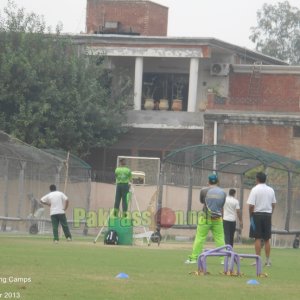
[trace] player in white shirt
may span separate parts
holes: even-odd
[[[54,184],[50,185],[50,193],[42,197],[40,201],[42,204],[50,206],[50,215],[53,229],[54,243],[58,243],[59,238],[58,231],[58,227],[60,223],[61,225],[65,236],[68,241],[71,241],[72,237],[69,229],[65,212],[68,207],[69,203],[68,197],[63,193],[59,191],[56,190],[56,186]]]
[[[228,244],[232,246],[233,248],[234,240],[234,235],[236,230],[237,218],[239,219],[239,228],[242,229],[243,225],[239,202],[235,197],[236,193],[236,189],[230,189],[223,208],[223,222],[225,241],[226,245]]]
[[[250,224],[252,231],[253,236],[255,239],[255,250],[256,254],[260,256],[261,252],[261,240],[264,240],[266,260],[265,266],[271,266],[270,257],[270,252],[271,248],[270,243],[271,233],[272,219],[272,215],[275,209],[276,199],[274,189],[266,184],[266,174],[262,172],[258,172],[256,175],[256,185],[252,188],[247,201],[247,204],[249,204]]]

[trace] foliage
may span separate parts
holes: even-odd
[[[287,0],[283,2],[280,2],[274,5],[268,4],[264,4],[261,10],[257,11],[257,17],[258,25],[255,27],[251,27],[252,34],[249,39],[256,44],[256,50],[268,55],[278,58],[291,64],[300,65],[300,10],[296,7],[291,6]]]
[[[122,132],[121,123],[124,118],[123,113],[129,106],[128,98],[131,83],[125,75],[123,81],[118,83],[121,88],[112,90],[112,73],[105,68],[105,57],[95,56],[87,58],[85,50],[75,45],[69,37],[60,34],[61,26],[57,26],[55,35],[50,32],[50,28],[46,29],[44,20],[33,13],[27,15],[24,10],[17,8],[13,2],[9,1],[8,5],[4,10],[4,14],[0,16],[0,129],[13,135],[29,144],[41,148],[57,148],[71,151],[75,154],[82,156],[87,153],[92,147],[109,145]]]

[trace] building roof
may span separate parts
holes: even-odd
[[[127,2],[144,3],[149,3],[153,5],[161,6],[166,8],[168,9],[170,8],[166,6],[161,4],[154,1],[148,0],[98,0],[98,2]],[[91,1],[96,1],[94,0],[87,0],[88,2]]]
[[[101,46],[120,47],[124,46],[131,47],[163,47],[184,48],[197,48],[206,46],[211,48],[216,53],[234,53],[245,59],[250,59],[254,61],[260,61],[264,64],[284,65],[288,65],[288,63],[276,58],[242,47],[214,38],[208,37],[169,37],[147,36],[115,35],[117,34],[82,34],[78,35],[71,35],[72,40],[76,43],[89,46]]]

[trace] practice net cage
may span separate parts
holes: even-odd
[[[87,234],[87,229],[84,223],[75,229],[72,225],[72,208],[79,207],[89,210],[91,189],[91,167],[86,163],[77,157],[67,152],[56,150],[41,150],[31,146],[0,131],[0,189],[1,193],[0,206],[0,212],[1,232],[29,233],[34,234],[51,233],[51,226],[48,206],[43,206],[38,202],[42,196],[49,192],[49,185],[56,184],[58,190],[65,192],[70,200],[70,208],[66,212],[71,231],[72,233]]]
[[[217,173],[221,187],[228,193],[230,188],[234,188],[237,192],[236,196],[239,200],[243,216],[244,229],[236,234],[237,241],[247,240],[249,236],[249,217],[247,201],[250,190],[256,183],[255,176],[258,171],[264,171],[267,175],[267,183],[275,189],[277,204],[272,220],[272,228],[273,232],[272,241],[279,246],[285,246],[289,245],[299,238],[300,230],[300,161],[291,159],[255,148],[238,145],[209,145],[201,144],[176,150],[167,155],[162,162],[159,191],[158,208],[165,207],[171,208],[175,212],[176,220],[174,225],[168,231],[176,236],[189,239],[193,237],[197,223],[197,212],[202,209],[199,198],[201,188],[207,186],[209,173]]]

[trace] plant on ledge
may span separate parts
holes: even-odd
[[[172,110],[175,111],[181,111],[182,109],[183,91],[187,83],[187,79],[182,76],[179,76],[173,83],[173,92],[175,97],[172,101]]]
[[[160,99],[159,108],[161,110],[169,110],[169,106],[168,91],[168,77],[166,76],[165,78],[161,80],[161,86],[162,98]]]
[[[144,84],[144,91],[143,95],[145,99],[153,99],[154,94],[157,88],[156,84],[155,86],[156,77],[154,77],[156,76],[152,77],[151,81],[147,81],[146,83],[146,81],[142,84]]]
[[[180,77],[173,83],[174,91],[174,92],[176,99],[181,100],[183,99],[183,90],[187,83],[187,80],[183,77],[182,76]]]
[[[220,91],[219,87],[211,87],[207,89],[207,93],[213,94],[213,100],[214,104],[222,104],[222,105],[226,104],[227,97],[222,95],[222,93]]]
[[[151,81],[146,81],[143,83],[144,87],[143,91],[144,103],[144,109],[146,110],[150,110],[154,109],[154,94],[157,88],[156,84],[155,83],[156,78],[154,75],[151,79]]]

